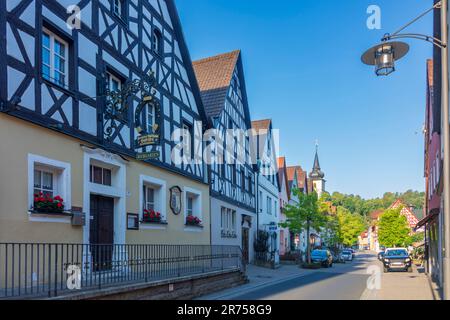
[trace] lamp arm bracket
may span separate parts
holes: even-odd
[[[408,27],[416,22],[425,16],[429,13],[436,9],[441,9],[442,7],[442,1],[439,1],[431,8],[427,10],[421,14],[417,17],[412,20],[393,33],[392,32],[392,36],[394,36],[398,34]]]
[[[421,34],[410,33],[407,33],[403,34],[398,34],[388,35],[390,34],[385,35],[382,39],[383,42],[395,39],[408,38],[421,40],[429,42],[438,47],[442,49],[447,47],[447,44],[441,40],[432,36],[429,36]]]

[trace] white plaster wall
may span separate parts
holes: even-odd
[[[210,197],[211,205],[211,245],[229,245],[242,247],[242,215],[252,216],[252,222],[251,227],[249,233],[249,259],[251,263],[254,258],[254,246],[253,246],[256,235],[257,218],[254,212],[251,212],[231,204],[223,201],[216,198]],[[236,211],[236,228],[237,238],[223,238],[221,235],[221,207],[225,207]]]

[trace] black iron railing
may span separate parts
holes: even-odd
[[[240,247],[233,246],[185,245],[113,245],[26,243],[0,243],[0,299],[35,297],[43,296],[54,297],[80,290],[93,290],[113,286],[156,281],[215,271],[228,270],[238,270],[245,273],[245,265]]]

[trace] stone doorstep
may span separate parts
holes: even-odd
[[[95,289],[83,292],[71,294],[68,294],[56,297],[44,298],[39,300],[82,300],[93,299],[113,295],[122,294],[135,291],[161,286],[180,283],[193,280],[206,279],[212,277],[223,275],[231,274],[241,271],[238,269],[229,269],[231,270],[208,272],[204,273],[195,275],[185,276],[167,279],[151,282],[145,283],[131,284],[119,286],[115,286],[102,289]],[[246,280],[247,278],[245,275],[244,277]]]

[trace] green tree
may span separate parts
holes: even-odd
[[[366,226],[363,218],[358,214],[354,214],[350,212],[347,208],[343,207],[337,207],[337,218],[339,225],[339,236],[340,242],[345,246],[349,247],[353,245],[357,242],[358,238],[362,231],[364,231]]]
[[[292,233],[300,233],[305,230],[307,235],[307,247],[306,251],[307,258],[307,262],[311,264],[311,248],[309,238],[311,229],[320,230],[325,224],[325,217],[319,210],[318,198],[317,193],[305,194],[298,189],[294,189],[293,192],[299,203],[295,205],[287,205],[285,209],[286,222],[279,224],[285,228],[289,228]]]
[[[385,210],[383,214],[382,214],[378,223],[378,238],[380,245],[387,247],[400,247],[407,246],[411,244],[410,230],[407,222],[407,218],[400,213],[402,208],[400,207],[396,209],[391,209]]]

